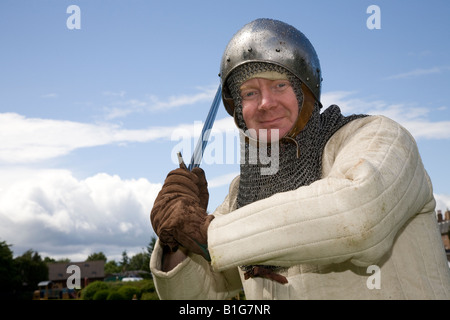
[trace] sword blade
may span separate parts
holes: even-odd
[[[194,168],[199,166],[203,157],[203,154],[207,144],[212,127],[214,123],[215,119],[221,99],[221,93],[222,89],[220,84],[218,88],[206,119],[200,136],[191,159],[188,169],[190,172]]]

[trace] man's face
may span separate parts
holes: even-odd
[[[292,87],[288,80],[270,80],[262,78],[253,78],[243,83],[240,88],[242,100],[243,111],[243,117],[248,129],[254,129],[258,139],[270,141],[284,137],[290,130],[296,121],[298,116],[298,104],[296,96]],[[254,137],[251,130],[249,130],[250,134]],[[266,128],[267,131],[259,131]],[[267,138],[265,137],[267,132]]]

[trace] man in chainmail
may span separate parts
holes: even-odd
[[[280,149],[279,165],[275,174],[261,174],[262,163],[251,163],[250,156],[252,146],[248,139],[243,139],[244,144],[245,156],[241,162],[239,189],[237,197],[237,208],[268,197],[277,193],[296,189],[309,184],[319,179],[321,175],[322,157],[323,148],[330,137],[342,126],[351,120],[364,116],[358,115],[343,117],[338,106],[332,106],[320,115],[320,104],[316,101],[313,106],[312,113],[305,127],[294,137],[281,139],[278,149]],[[240,91],[241,85],[250,79],[261,78],[276,81],[273,79],[283,79],[283,75],[290,82],[298,102],[298,111],[300,115],[303,105],[303,93],[300,79],[284,68],[274,64],[263,62],[251,62],[240,66],[233,71],[227,81],[227,85],[229,89],[235,105],[234,115],[237,126],[244,132],[248,131],[242,112],[242,97]],[[246,277],[254,276],[258,272],[263,272],[267,275],[279,267],[273,266],[251,266],[241,266],[245,272]],[[270,151],[270,145],[266,148]]]
[[[285,138],[281,140],[280,145],[282,155],[279,160],[279,166],[276,173],[261,175],[261,167],[265,165],[260,163],[253,164],[248,160],[251,147],[247,139],[243,139],[246,156],[242,162],[238,197],[237,201],[238,207],[266,198],[276,193],[296,189],[301,186],[308,185],[321,177],[321,156],[325,144],[335,131],[348,122],[360,116],[343,117],[338,106],[329,107],[324,113],[320,114],[320,104],[315,101],[312,113],[304,129],[293,138],[289,139]],[[298,102],[299,115],[301,111],[303,102],[303,94],[301,88],[301,80],[282,67],[277,65],[261,62],[254,62],[240,66],[234,70],[227,81],[235,106],[234,114],[238,128],[245,132],[249,130],[246,125],[242,113],[242,98],[240,94],[240,87],[246,81],[253,78],[270,77],[270,73],[265,77],[264,72],[271,71],[279,74],[271,76],[279,79],[284,74],[291,84]]]
[[[280,21],[268,19],[256,19],[238,31],[225,49],[221,65],[222,94],[224,105],[242,134],[240,175],[232,181],[227,199],[211,214],[207,214],[208,193],[205,173],[199,167],[189,172],[183,167],[170,172],[152,208],[151,221],[158,238],[150,265],[160,299],[225,299],[233,296],[243,287],[247,299],[397,299],[450,298],[450,275],[434,215],[435,202],[430,181],[421,161],[414,139],[403,127],[386,117],[359,115],[344,116],[335,104],[321,112],[320,91],[322,79],[320,65],[315,51],[308,39],[297,29]],[[274,170],[267,171],[267,158],[278,158]]]

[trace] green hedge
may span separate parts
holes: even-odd
[[[83,288],[81,294],[81,299],[86,300],[130,300],[134,299],[141,300],[159,300],[152,279],[146,279],[135,282],[120,282],[122,281],[110,282],[96,281]]]
[[[81,293],[81,299],[86,300],[93,300],[95,295],[98,291],[110,289],[107,283],[100,281],[95,281],[90,284],[83,289]]]

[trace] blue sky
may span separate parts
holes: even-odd
[[[426,168],[433,182],[438,210],[450,208],[450,171],[448,167],[450,139],[450,29],[448,17],[450,5],[449,1],[370,1],[358,0],[336,1],[227,1],[77,1],[49,0],[45,1],[3,0],[0,4],[0,201],[0,240],[11,244],[16,256],[31,248],[44,256],[84,260],[90,253],[102,251],[111,259],[119,259],[124,249],[131,255],[143,251],[153,234],[148,214],[167,173],[175,167],[174,155],[180,148],[188,162],[217,87],[220,59],[226,44],[237,30],[254,19],[264,17],[282,20],[300,29],[315,46],[323,71],[322,101],[324,105],[339,104],[344,114],[359,113],[382,114],[392,118],[406,127],[416,139]],[[236,133],[232,120],[221,105],[203,164],[210,186],[210,213],[226,197],[229,181],[239,172]],[[366,23],[371,15],[366,9],[373,4],[380,8],[380,29],[369,29]],[[66,10],[71,4],[80,7],[80,29],[68,29],[67,22],[73,13]]]

